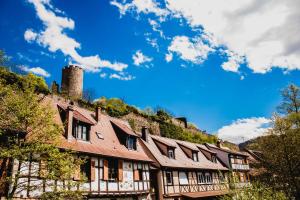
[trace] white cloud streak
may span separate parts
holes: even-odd
[[[148,63],[152,61],[154,59],[152,58],[147,56],[142,53],[141,50],[139,50],[134,53],[132,57],[134,65],[139,66],[145,63]]]
[[[220,139],[232,142],[237,144],[257,137],[262,135],[268,131],[268,128],[270,124],[271,120],[263,117],[251,117],[253,118],[249,118],[239,119],[233,122],[232,124],[224,126],[217,131],[217,135]]]
[[[129,81],[135,79],[135,77],[131,75],[121,72],[120,73],[116,73],[110,74],[109,78],[112,79],[116,79],[124,81]]]
[[[21,70],[26,72],[35,74],[41,76],[46,77],[50,77],[51,75],[51,74],[42,68],[40,67],[35,67],[31,68],[27,66],[22,65],[18,67],[21,69]]]
[[[177,53],[182,60],[193,62],[191,63],[199,64],[203,63],[207,58],[208,54],[213,51],[214,51],[210,46],[204,43],[203,42],[201,38],[195,38],[191,40],[186,36],[177,36],[175,37],[174,37],[169,47],[168,48],[169,53],[167,58],[166,56],[166,61],[170,61],[172,57],[171,58],[170,53]]]
[[[122,71],[128,67],[128,65],[120,62],[109,62],[111,61],[101,59],[99,55],[89,56],[81,56],[76,50],[81,48],[81,44],[74,39],[65,34],[66,29],[73,30],[75,26],[74,21],[69,18],[56,15],[64,13],[53,7],[49,0],[28,0],[28,2],[33,4],[37,14],[38,18],[43,22],[45,29],[39,32],[35,32],[31,29],[27,29],[24,34],[24,39],[28,42],[36,42],[40,45],[46,48],[51,52],[55,52],[59,50],[65,55],[70,57],[72,61],[77,63],[83,67],[86,71],[95,72],[99,72],[101,68],[108,68],[117,71]]]

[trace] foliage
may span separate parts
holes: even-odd
[[[37,76],[31,73],[30,73],[26,75],[21,75],[11,72],[6,68],[4,67],[0,67],[0,80],[1,78],[3,84],[6,85],[15,85],[19,88],[23,90],[26,88],[30,87],[33,88],[36,93],[38,93],[49,94],[49,90],[47,85],[45,81],[42,77]]]
[[[165,137],[181,140],[187,141],[195,143],[216,143],[217,139],[215,136],[211,135],[212,136],[208,135],[199,133],[193,133],[186,130],[180,127],[168,122],[160,122],[160,127],[161,135]]]
[[[7,195],[8,198],[12,198],[17,191],[28,189],[29,190],[34,190],[36,186],[27,187],[19,182],[21,175],[22,168],[27,165],[27,161],[32,160],[38,163],[43,161],[45,164],[45,172],[42,177],[42,178],[54,180],[70,180],[74,173],[74,169],[83,161],[74,157],[72,152],[66,150],[62,151],[57,147],[59,144],[58,138],[63,131],[63,128],[57,125],[54,120],[54,113],[50,107],[43,100],[43,96],[37,95],[35,92],[35,88],[31,85],[26,85],[21,89],[15,85],[6,85],[6,80],[0,79],[0,160],[8,161],[9,165],[14,161],[18,169],[14,175],[15,176],[9,176],[4,180],[6,184],[11,184],[11,189]]]
[[[253,184],[249,187],[246,187],[242,189],[244,190],[237,189],[231,190],[229,194],[224,196],[219,199],[224,200],[233,200],[231,199],[238,200],[283,200],[287,200],[288,199],[282,191],[278,191],[274,190],[271,188],[267,187],[264,185],[260,183],[251,183]]]
[[[104,109],[106,110],[106,111],[110,116],[117,117],[123,116],[129,113],[128,107],[126,103],[122,100],[117,98],[113,98],[107,99],[104,97],[103,97],[98,100],[97,100],[96,104],[100,106]]]
[[[300,164],[300,117],[299,108],[300,96],[298,87],[294,85],[291,85],[283,90],[283,102],[279,108],[279,112],[286,114],[281,116],[275,115],[273,118],[273,126],[265,136],[259,138],[254,142],[252,142],[251,146],[262,152],[262,160],[257,167],[259,169],[264,169],[260,175],[256,179],[270,187],[278,189],[283,191],[289,199],[300,199],[300,172],[299,168]]]
[[[300,89],[296,85],[292,84],[290,85],[284,89],[282,91],[283,102],[281,104],[278,108],[279,112],[286,114],[293,113],[298,113],[300,110]]]
[[[58,191],[56,192],[46,192],[42,194],[41,199],[42,200],[50,200],[48,199],[55,200],[66,200],[64,199],[73,200],[80,200],[84,199],[81,192],[77,191],[73,192],[67,191]]]
[[[158,109],[160,110],[157,110],[156,114],[159,120],[162,121],[167,121],[171,119],[172,118],[171,114],[169,114],[166,110],[162,109]]]
[[[128,122],[130,126],[132,129],[133,130],[135,130],[136,125],[135,124],[135,120],[133,119],[129,119]]]

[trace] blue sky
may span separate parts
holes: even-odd
[[[154,0],[112,1],[89,0],[83,1],[32,0],[28,1],[16,0],[0,1],[1,10],[0,15],[0,46],[23,71],[43,75],[49,85],[54,80],[60,83],[61,68],[69,63],[80,64],[86,70],[84,76],[84,89],[94,88],[97,97],[105,96],[122,98],[128,103],[143,109],[147,107],[164,107],[176,116],[185,116],[200,128],[211,133],[218,133],[220,137],[237,143],[261,134],[280,101],[280,90],[290,83],[299,84],[300,56],[299,23],[296,19],[299,6],[288,0],[285,5],[276,0],[271,3],[252,0],[242,2],[231,0],[226,4],[216,1],[184,1],[168,0],[158,2]]]

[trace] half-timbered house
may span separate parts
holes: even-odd
[[[209,144],[207,143],[205,144],[207,148],[217,153],[216,154],[216,155],[220,160],[232,173],[231,185],[234,187],[240,188],[248,186],[250,183],[249,172],[250,170],[248,162],[248,155],[242,152],[230,150],[231,149],[222,146],[221,141],[218,141],[217,145]]]
[[[67,188],[67,183],[64,181],[43,180],[42,172],[44,163],[38,163],[33,160],[29,160],[21,165],[23,166],[18,166],[18,161],[14,161],[14,174],[18,167],[22,169],[22,177],[19,181],[23,183],[22,188],[16,192],[16,197],[23,198],[37,198],[44,192],[48,192],[62,188],[83,191],[86,196],[90,199],[149,199],[150,187],[150,176],[149,172],[151,160],[147,155],[141,145],[141,140],[126,122],[120,120],[101,113],[100,108],[93,112],[75,105],[71,105],[67,100],[57,97],[46,97],[45,100],[52,106],[56,113],[56,122],[65,126],[65,133],[61,135],[60,142],[60,148],[67,149],[71,149],[77,152],[78,156],[84,157],[86,162],[78,167],[72,181],[82,182],[80,174],[84,174],[87,178],[77,187],[71,188]],[[25,188],[34,188],[29,191]]]
[[[156,195],[156,199],[174,199],[197,198],[222,195],[228,192],[228,169],[224,167],[217,157],[215,152],[209,150],[206,146],[178,140],[148,134],[147,130],[145,127],[142,132],[143,144],[146,149],[149,156],[155,161],[156,165],[152,166],[150,174],[151,186],[155,188]]]

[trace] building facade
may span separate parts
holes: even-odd
[[[63,188],[66,190],[79,190],[84,192],[85,196],[89,199],[151,199],[150,194],[150,165],[152,161],[147,155],[141,145],[140,137],[132,131],[127,123],[118,119],[102,114],[100,108],[92,112],[74,105],[69,104],[66,100],[53,97],[46,97],[44,100],[51,104],[56,114],[56,120],[58,124],[65,125],[65,132],[61,138],[60,147],[66,149],[71,149],[77,152],[77,156],[84,157],[86,162],[77,168],[72,180],[62,181],[44,180],[43,173],[46,164],[42,162],[35,162],[34,157],[26,162],[19,163],[15,160],[13,166],[13,174],[20,170],[21,175],[15,197],[20,198],[37,198],[45,192],[58,191]],[[81,178],[82,173],[87,179]]]
[[[209,144],[207,143],[205,144],[207,148],[215,152],[217,156],[220,160],[231,172],[232,176],[230,181],[232,186],[233,187],[237,188],[241,188],[246,187],[250,185],[250,180],[249,173],[250,169],[248,161],[248,155],[242,152],[234,151],[222,146],[221,142],[219,141],[217,145]]]
[[[156,161],[154,166],[150,169],[151,185],[154,189],[156,194],[156,199],[185,199],[192,198],[213,197],[226,194],[229,188],[228,179],[228,169],[222,165],[222,164],[216,156],[216,154],[208,149],[203,145],[161,137],[159,136],[149,135],[145,129],[142,135],[144,147],[148,153],[149,157]]]

